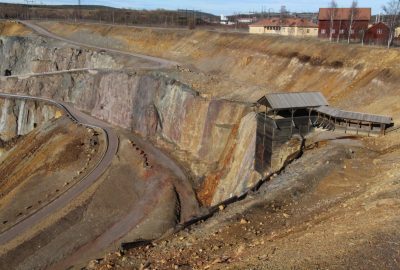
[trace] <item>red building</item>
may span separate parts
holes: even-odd
[[[364,38],[364,42],[365,44],[376,45],[387,45],[390,33],[389,27],[384,23],[382,21],[371,26],[366,32]]]
[[[328,38],[332,37],[334,39],[347,39],[350,31],[350,38],[353,40],[360,40],[364,37],[365,32],[368,28],[368,25],[371,18],[371,8],[357,8],[353,10],[350,8],[320,8],[319,13],[319,22],[318,26],[319,26],[318,36],[321,38]],[[353,16],[353,20],[351,19]]]

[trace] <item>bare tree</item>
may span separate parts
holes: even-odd
[[[387,4],[383,6],[383,9],[387,16],[387,24],[389,28],[388,49],[392,45],[395,33],[395,29],[398,25],[399,23],[398,18],[399,20],[400,6],[400,0],[390,0]]]
[[[334,23],[338,6],[336,1],[334,0],[332,0],[330,3],[329,8],[330,6],[329,16],[330,14],[330,24],[329,39],[331,43],[333,35],[334,28],[333,30],[334,24]]]
[[[341,32],[342,30],[341,31],[342,25],[342,19],[340,19],[338,31],[337,39],[337,43],[339,43],[340,39]]]
[[[354,32],[353,27],[354,21],[358,14],[358,8],[357,10],[358,4],[357,0],[353,0],[352,3],[350,10],[349,19],[348,39],[348,43],[350,43],[350,40],[353,30]]]

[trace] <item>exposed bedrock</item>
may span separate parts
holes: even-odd
[[[99,68],[103,67],[110,68],[116,68],[119,67],[114,58],[107,54],[85,49],[69,47],[64,46],[55,42],[51,42],[44,38],[16,37],[0,37],[0,75],[8,75],[47,72],[84,68]]]
[[[55,117],[59,117],[63,114],[60,109],[52,105],[48,105],[42,102],[31,101],[12,99],[6,99],[0,98],[0,141],[6,142],[21,135],[26,135],[35,128]]]
[[[206,204],[215,204],[232,196],[241,194],[249,187],[256,183],[261,178],[253,169],[254,160],[256,117],[249,104],[220,100],[207,99],[185,85],[158,73],[148,72],[96,71],[81,71],[45,76],[29,76],[22,78],[4,78],[0,80],[0,89],[9,92],[21,92],[36,96],[43,96],[74,103],[76,107],[120,127],[132,130],[164,147],[186,166],[190,169],[193,176],[193,184],[202,202]],[[211,193],[203,192],[210,187],[204,184],[207,177],[212,177],[212,183],[215,187]]]

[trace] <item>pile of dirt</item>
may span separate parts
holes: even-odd
[[[32,34],[32,31],[31,30],[20,23],[13,21],[0,21],[0,36],[25,36],[31,34]]]

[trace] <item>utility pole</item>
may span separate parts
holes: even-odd
[[[81,0],[78,0],[78,14],[77,15],[79,21],[81,17]]]
[[[30,5],[32,5],[36,2],[33,0],[25,0],[26,6],[26,19],[29,19],[30,17],[30,13],[29,15],[30,11]]]

